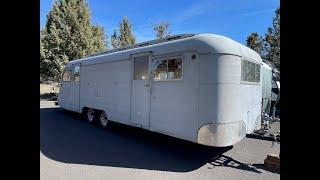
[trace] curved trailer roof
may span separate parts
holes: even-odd
[[[114,49],[100,53],[89,56],[78,60],[71,61],[65,66],[68,67],[75,63],[88,64],[92,64],[106,62],[111,62],[125,59],[129,59],[132,54],[147,52],[151,51],[156,55],[173,53],[187,51],[195,51],[201,54],[214,53],[230,54],[238,56],[247,58],[257,63],[262,64],[262,60],[259,54],[253,50],[227,37],[221,35],[211,34],[181,34],[183,35],[170,36],[170,37],[157,40],[153,40],[122,48]]]

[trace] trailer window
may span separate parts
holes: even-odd
[[[70,69],[65,69],[63,73],[63,81],[71,81],[72,79],[72,70]]]
[[[145,80],[149,79],[148,67],[149,63],[149,56],[142,56],[138,57],[134,57],[134,80]]]
[[[166,80],[174,80],[181,79],[182,77],[182,58],[165,58],[167,59],[163,59],[155,60],[153,62],[153,80],[157,81]]]
[[[242,69],[241,80],[247,82],[255,82],[259,83],[260,81],[260,65],[246,60],[242,60]]]
[[[74,77],[74,79],[73,77],[74,81],[78,82],[80,79],[80,66],[75,66],[74,69],[74,73],[73,71],[74,75],[73,74]]]

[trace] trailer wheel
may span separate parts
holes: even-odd
[[[86,116],[88,123],[92,124],[94,122],[96,115],[96,113],[94,109],[90,108],[88,108],[86,112]]]
[[[102,128],[106,128],[108,124],[108,121],[107,116],[105,112],[106,111],[101,111],[99,117],[99,123]]]

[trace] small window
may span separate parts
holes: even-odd
[[[256,82],[260,82],[260,65],[259,64],[255,64],[255,78]]]
[[[142,56],[138,57],[134,57],[134,80],[145,80],[149,79],[148,67],[149,63],[149,56]]]
[[[260,65],[246,60],[242,60],[242,69],[241,80],[247,82],[255,82],[259,83],[260,81]]]
[[[165,58],[167,59],[162,59],[154,60],[153,63],[153,80],[157,81],[166,80],[174,80],[181,79],[182,77],[182,58]]]
[[[63,73],[63,81],[68,82],[66,81],[71,81],[72,79],[72,70],[70,69],[65,69]]]
[[[78,65],[79,66],[75,66],[74,69],[74,79],[73,77],[74,81],[78,82],[80,79],[80,66]]]

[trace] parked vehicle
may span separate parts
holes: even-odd
[[[204,145],[220,147],[234,145],[250,133],[261,128],[262,90],[260,79],[262,59],[255,51],[229,38],[220,35],[210,34],[184,34],[137,44],[132,46],[111,50],[78,60],[70,61],[65,67],[62,77],[60,92],[58,100],[60,106],[65,109],[86,114],[88,122],[98,121],[102,127],[106,127],[109,121],[113,121],[142,128]]]
[[[273,116],[274,118],[280,116],[280,72],[277,68],[272,62],[266,60],[262,60],[271,68],[272,74],[272,86],[271,103],[271,109],[270,116]]]

